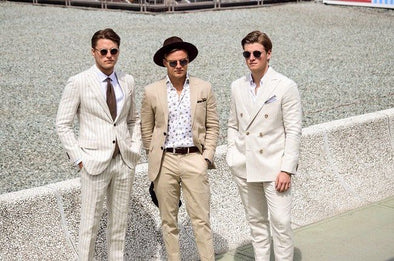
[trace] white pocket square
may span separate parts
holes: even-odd
[[[267,100],[266,99],[265,104],[268,104],[273,102],[276,101],[276,95],[273,96]]]

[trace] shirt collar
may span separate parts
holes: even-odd
[[[172,86],[173,86],[170,79],[168,75],[166,75],[166,84]],[[186,79],[184,85],[185,87],[185,85],[189,85],[189,81],[190,81],[188,72],[186,75]]]
[[[98,69],[96,65],[95,66],[96,72],[99,78],[100,83],[101,82],[104,82],[108,77],[112,79],[111,80],[113,83],[116,82],[116,74],[114,70],[109,76],[108,76],[102,72],[102,71]]]
[[[251,87],[255,87],[256,85],[253,79],[252,74],[253,73],[249,73],[246,77]],[[267,77],[267,75],[271,69],[271,67],[269,66],[267,71],[263,76],[260,81],[260,86],[263,86],[263,82]]]

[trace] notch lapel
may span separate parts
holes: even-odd
[[[194,124],[194,120],[195,118],[194,116],[196,111],[197,101],[197,97],[198,95],[197,90],[200,88],[198,88],[194,85],[191,77],[189,78],[190,96],[191,110],[191,114],[192,128]]]
[[[97,98],[98,103],[103,110],[107,116],[112,122],[112,117],[110,113],[109,109],[104,96],[101,89],[101,84],[94,67],[92,67],[89,72],[91,77],[87,77],[87,88],[90,88],[93,93],[94,93],[94,97],[98,97]]]
[[[120,118],[121,114],[125,112],[126,102],[127,102],[126,99],[128,99],[129,95],[129,90],[125,87],[127,86],[127,82],[125,80],[125,75],[121,72],[116,72],[115,70],[115,75],[117,79],[123,93],[124,98],[123,103],[123,105],[120,112],[117,113],[117,116],[115,120],[116,121]]]
[[[164,115],[164,121],[167,127],[168,123],[168,104],[167,89],[166,78],[164,78],[160,84],[157,92],[158,99],[157,100],[161,103],[161,107]]]

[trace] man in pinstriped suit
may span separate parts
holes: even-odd
[[[70,78],[64,90],[59,106],[56,122],[57,132],[69,158],[73,164],[77,165],[81,171],[81,217],[79,239],[79,260],[92,260],[94,255],[94,247],[105,195],[109,212],[107,237],[108,245],[108,260],[123,260],[124,244],[127,225],[128,206],[134,174],[135,166],[139,160],[141,143],[140,123],[135,104],[134,80],[132,76],[114,70],[119,54],[120,38],[112,29],[108,28],[96,32],[92,38],[92,53],[96,64],[89,69]],[[73,126],[75,115],[79,121],[79,136],[76,137]]]

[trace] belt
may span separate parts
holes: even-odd
[[[195,147],[184,147],[170,148],[166,148],[165,151],[168,152],[179,154],[185,154],[199,152],[199,150],[198,148],[194,146]]]

